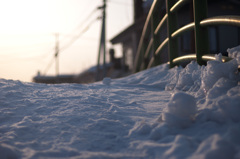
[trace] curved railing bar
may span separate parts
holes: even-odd
[[[219,25],[229,25],[236,26],[240,27],[240,16],[215,16],[217,17],[213,17],[205,19],[200,22],[200,25],[206,27],[204,26]]]
[[[191,54],[189,55],[181,56],[174,59],[173,58],[173,63],[178,63],[186,61],[195,60],[196,60],[196,54]]]
[[[175,38],[179,36],[185,32],[192,30],[194,30],[195,25],[194,21],[193,23],[188,24],[182,27],[173,33],[172,32],[172,36],[171,34],[172,38]]]
[[[166,22],[167,22],[167,18],[168,16],[166,13],[165,15],[160,22],[154,32],[154,34],[158,34],[158,33],[163,25],[165,21]]]
[[[144,58],[148,58],[146,57],[148,56],[153,45],[153,39],[152,37],[149,43],[145,53]]]
[[[188,2],[190,1],[188,0],[179,0],[179,1],[175,3],[175,6],[174,4],[170,10],[172,12],[176,12],[178,10],[184,5]]]
[[[142,46],[143,44],[143,43],[147,29],[151,19],[151,17],[157,2],[157,0],[154,0],[150,9],[144,25],[141,37],[139,42],[139,46]],[[138,47],[136,56],[136,60],[135,60],[136,62],[134,64],[134,72],[136,72],[137,68],[137,66],[139,59],[141,51],[142,48],[140,47]]]
[[[166,38],[159,46],[156,51],[155,54],[155,55],[159,54],[159,53],[164,47],[165,45],[166,47],[167,42],[168,44],[169,38]]]
[[[152,67],[153,64],[155,59],[153,58],[155,57],[152,57],[147,67],[147,69]]]
[[[158,55],[161,50],[166,46],[169,40],[167,37],[159,46],[155,53],[155,55]],[[153,56],[150,61],[147,67],[148,68],[150,68],[153,64],[155,60],[155,56]]]
[[[141,40],[140,38],[140,43],[138,44],[142,44],[147,30],[149,24],[151,19],[152,13],[154,9],[157,2],[157,0],[154,0],[149,12],[146,20],[144,26],[142,33]]]
[[[137,66],[139,62],[140,55],[142,50],[141,51],[142,47],[138,47],[136,55],[136,59],[134,65],[134,72],[136,72],[137,68]],[[143,29],[142,35],[139,42],[139,46],[142,46],[143,44],[143,40],[144,42],[146,32],[148,25],[146,22]]]
[[[205,27],[219,25],[228,25],[240,27],[240,16],[219,16],[207,18],[207,0],[193,0],[194,22],[188,24],[178,29],[172,26],[177,26],[175,22],[177,21],[175,19],[176,11],[191,0],[179,0],[175,3],[172,1],[166,1],[166,6],[167,12],[158,24],[155,20],[153,24],[153,17],[157,17],[159,7],[161,7],[163,0],[154,0],[147,17],[144,26],[140,40],[139,45],[136,56],[136,59],[134,65],[134,71],[140,70],[145,68],[147,63],[145,63],[144,59],[148,59],[150,54],[151,50],[155,51],[148,64],[147,68],[157,64],[158,62],[154,60],[159,60],[160,56],[160,53],[165,46],[170,46],[169,53],[173,56],[169,58],[174,62],[172,63],[179,63],[186,60],[197,60],[200,65],[204,64],[206,63],[202,61],[214,60],[216,59],[214,55],[203,55],[202,53],[209,53],[208,44],[208,38],[207,40],[208,35]],[[176,45],[173,41],[173,39],[175,43],[177,37],[178,37],[186,32],[191,30],[195,30],[195,47],[197,54],[189,55],[178,57],[174,54],[176,51],[170,50],[170,49],[175,47],[171,47]],[[171,25],[167,24],[168,30],[170,33],[166,39],[159,45],[159,39],[156,37],[159,36],[160,31],[163,26],[165,22],[170,21]],[[149,45],[145,46],[145,41],[149,28],[151,31],[151,36],[150,42],[148,39],[148,44]],[[229,61],[232,58],[223,57],[223,62]],[[158,39],[157,43],[154,39]],[[173,6],[170,9],[169,6]]]
[[[155,55],[159,54],[160,51],[165,47],[168,42],[169,39],[167,37],[161,44],[161,46],[160,44],[157,50],[156,49]],[[155,59],[155,57],[153,56],[150,61],[147,67],[148,68],[150,68],[152,66]]]
[[[173,62],[174,63],[180,63],[186,61],[195,60],[197,59],[196,54],[191,54],[189,55],[181,56],[174,59]],[[210,54],[208,55],[203,55],[202,58],[204,61],[216,60],[216,58],[214,54]],[[225,56],[222,56],[222,62],[226,62],[231,60],[233,59]]]
[[[216,60],[215,54],[210,54],[206,55],[204,55],[203,54],[202,59],[206,61],[212,60]],[[227,62],[233,59],[231,58],[226,56],[222,56],[222,62]]]

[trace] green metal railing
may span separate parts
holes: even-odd
[[[146,20],[141,37],[138,48],[134,65],[134,72],[136,72],[161,64],[160,59],[161,51],[168,45],[168,59],[171,67],[173,67],[182,61],[187,60],[191,60],[196,59],[199,65],[205,64],[205,61],[214,59],[214,55],[209,55],[210,51],[209,52],[208,26],[224,25],[228,25],[240,27],[240,16],[219,16],[208,18],[207,13],[208,8],[207,5],[207,0],[180,0],[176,2],[173,0],[166,0],[166,14],[162,17],[159,16],[159,11],[164,4],[164,0],[154,0]],[[195,40],[195,46],[196,54],[178,57],[178,40],[177,38],[186,32],[194,30]],[[180,8],[191,1],[193,1],[193,6],[194,22],[188,24],[180,28],[177,28],[177,12]],[[167,22],[167,37],[160,43],[160,31]],[[230,59],[224,56],[223,61],[227,61]]]

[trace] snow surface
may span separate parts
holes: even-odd
[[[166,64],[123,78],[115,80],[106,77],[102,82],[87,85],[73,84],[45,85],[46,84],[25,83],[18,81],[0,79],[0,159],[13,158],[24,158],[29,159],[44,158],[152,158],[181,159],[185,158],[196,159],[240,159],[240,79],[237,69],[239,62],[238,58],[226,63],[222,63],[219,56],[218,61],[209,61],[207,66],[200,66],[192,61],[186,68],[176,67],[170,70]],[[240,54],[240,47],[228,50],[229,54],[233,53],[236,58],[236,52]]]

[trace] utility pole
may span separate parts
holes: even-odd
[[[58,58],[59,52],[59,35],[57,32],[55,35],[55,42],[56,40],[55,47],[55,56],[56,70],[56,76],[59,76],[59,56]]]
[[[97,67],[96,81],[98,81],[104,78],[105,76],[106,78],[106,30],[105,32],[106,28],[106,0],[103,0],[103,6],[98,7],[98,9],[102,9],[102,27],[100,40],[98,56]],[[100,60],[102,53],[103,55],[103,76],[101,76],[100,67]]]

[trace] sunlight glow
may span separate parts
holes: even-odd
[[[1,23],[0,28],[0,78],[19,80],[31,82],[32,77],[36,75],[38,70],[43,71],[54,56],[55,42],[55,34],[59,33],[60,42],[59,43],[60,48],[69,43],[73,37],[76,37],[88,23],[97,17],[101,16],[101,12],[97,10],[92,17],[84,21],[91,11],[92,11],[102,4],[102,0],[93,0],[89,1],[81,0],[0,0],[0,19]],[[100,21],[96,20],[81,38],[77,39],[75,43],[60,53],[60,74],[77,74],[89,67],[96,64],[97,58],[97,54],[100,32]],[[117,0],[122,3],[114,3],[109,1],[107,5],[107,41],[131,24],[133,20],[133,2],[128,0]],[[55,68],[53,66],[48,73],[55,75]]]

